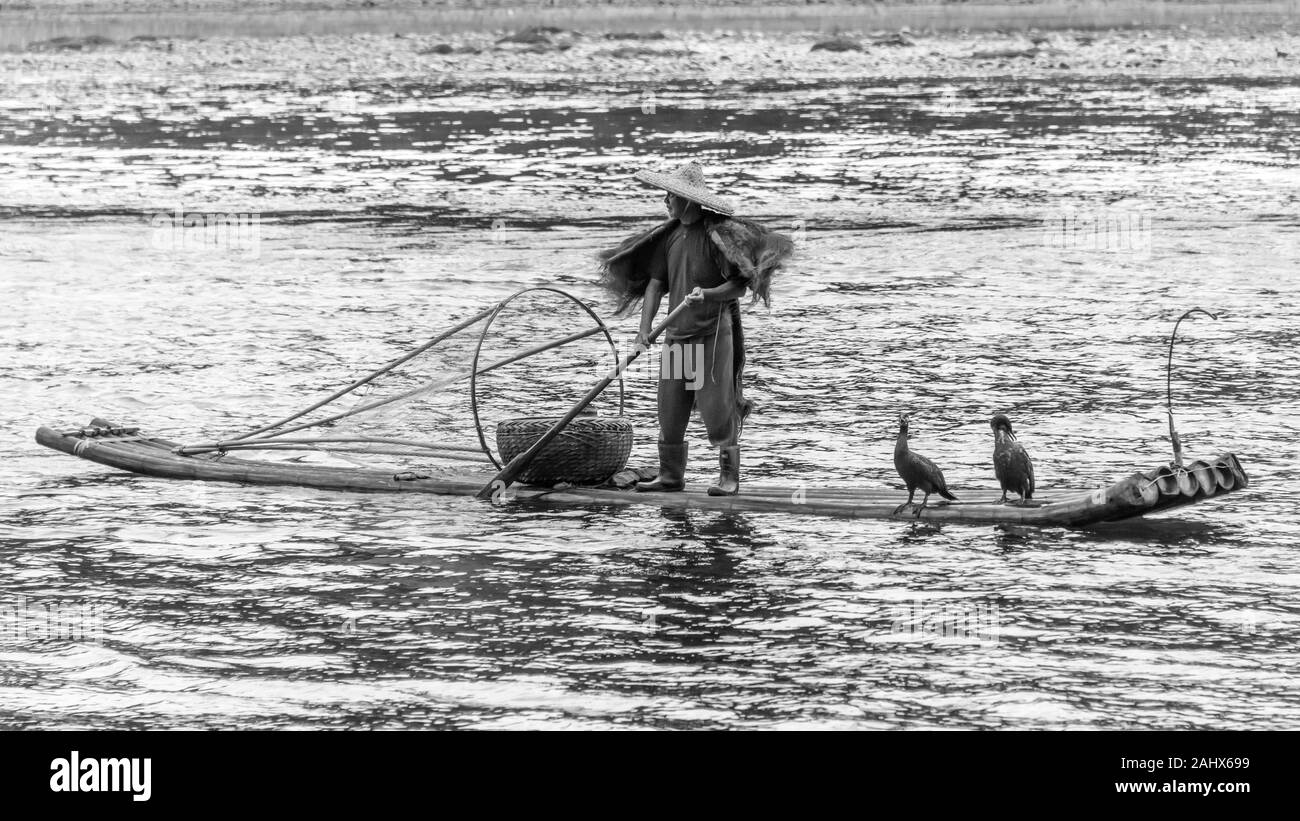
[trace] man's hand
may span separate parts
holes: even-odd
[[[635,335],[634,348],[638,349],[649,350],[648,335],[645,331],[640,331]]]
[[[704,291],[702,287],[697,287],[684,297],[684,303],[691,304],[702,303],[705,299]]]

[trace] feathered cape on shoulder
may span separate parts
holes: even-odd
[[[720,261],[726,259],[746,279],[754,301],[760,300],[769,305],[771,279],[793,252],[794,245],[790,237],[743,218],[717,216],[705,215],[705,225]],[[661,240],[679,223],[676,219],[670,219],[656,227],[627,238],[616,247],[598,253],[602,273],[600,282],[618,298],[619,302],[616,312],[622,313],[642,297],[650,277],[652,255],[662,252]]]

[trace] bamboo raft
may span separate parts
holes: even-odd
[[[421,476],[418,472],[336,467],[245,459],[218,452],[179,454],[179,444],[96,418],[85,428],[63,431],[41,426],[36,435],[37,443],[86,460],[148,476],[177,479],[307,487],[333,491],[419,493],[476,497],[489,475],[471,474],[455,478]],[[1060,492],[1055,498],[1036,500],[1025,506],[997,503],[997,492],[963,494],[963,502],[932,504],[921,510],[919,518],[928,521],[1077,527],[1146,515],[1212,499],[1248,486],[1248,478],[1235,455],[1225,454],[1210,460],[1197,460],[1182,468],[1169,465],[1130,475],[1105,488]],[[898,490],[821,487],[787,487],[746,483],[738,496],[713,497],[701,491],[650,493],[601,488],[571,487],[559,489],[525,486],[506,487],[492,502],[593,506],[630,504],[719,511],[769,511],[841,517],[913,520],[912,511],[895,514],[903,492]]]

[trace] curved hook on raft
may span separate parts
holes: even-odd
[[[1172,409],[1172,358],[1179,325],[1183,320],[1197,313],[1203,314],[1215,320],[1219,319],[1216,315],[1196,306],[1184,313],[1176,322],[1169,341],[1166,372],[1167,380],[1167,411],[1170,435],[1174,457],[1173,463],[1177,468],[1182,469],[1182,445],[1175,428],[1174,417]]]

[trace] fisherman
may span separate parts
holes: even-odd
[[[670,172],[642,170],[633,175],[636,180],[664,190],[669,220],[652,229],[624,240],[619,246],[601,253],[602,283],[619,297],[618,313],[624,313],[640,299],[642,304],[637,346],[645,346],[664,293],[668,295],[670,312],[685,302],[689,307],[665,330],[658,387],[659,469],[656,479],[636,485],[638,491],[682,491],[688,448],[684,440],[692,410],[698,408],[712,446],[720,448],[720,476],[707,493],[719,496],[739,493],[739,436],[753,405],[743,397],[742,380],[745,354],[739,299],[747,291],[768,305],[771,277],[794,250],[791,238],[734,215],[734,207],[707,187],[700,164],[690,162]]]

